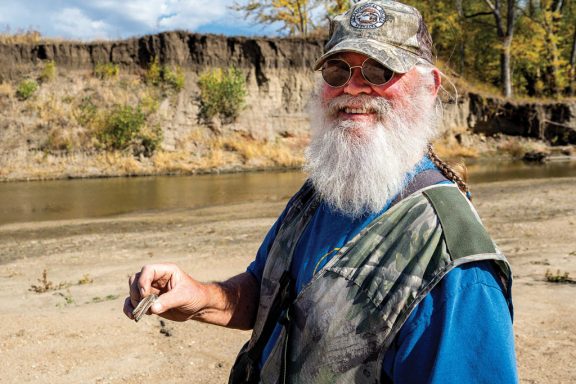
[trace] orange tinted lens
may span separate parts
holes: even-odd
[[[362,68],[362,73],[365,79],[371,83],[377,85],[382,85],[389,81],[393,77],[395,73],[390,69],[373,59],[369,58],[363,63]]]
[[[350,77],[350,66],[345,61],[337,59],[330,59],[325,62],[322,67],[322,75],[327,84],[334,87],[339,87],[345,85],[348,81]]]

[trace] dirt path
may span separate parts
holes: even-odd
[[[0,353],[0,383],[139,383],[146,381],[173,383],[225,383],[235,354],[250,334],[192,322],[160,324],[159,318],[147,317],[137,324],[126,319],[121,310],[127,289],[127,277],[146,262],[174,261],[201,280],[219,280],[243,271],[254,255],[266,231],[286,202],[266,202],[184,211],[177,211],[94,220],[19,224],[0,227]],[[490,231],[512,263],[514,275],[515,328],[519,369],[522,383],[570,383],[576,380],[576,284],[552,284],[545,280],[545,271],[576,273],[576,178],[484,184],[474,188],[475,203]],[[42,293],[29,292],[31,285],[44,285],[37,281],[45,268],[52,284],[66,283],[67,287]]]

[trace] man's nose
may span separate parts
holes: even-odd
[[[361,67],[356,67],[351,69],[352,71],[352,75],[349,81],[345,86],[343,92],[350,95],[355,96],[363,93],[366,94],[371,94],[372,90],[370,83],[368,83],[364,77],[361,72]]]

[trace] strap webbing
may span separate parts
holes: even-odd
[[[391,203],[391,207],[398,203],[406,197],[417,191],[426,187],[440,183],[445,181],[449,181],[441,172],[436,169],[429,169],[419,173],[415,175],[412,179],[406,186],[396,197]]]

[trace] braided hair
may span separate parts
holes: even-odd
[[[466,172],[466,168],[461,165],[462,169],[460,174],[456,171],[444,161],[438,157],[438,156],[434,151],[430,143],[428,146],[428,156],[445,177],[457,184],[458,188],[471,200],[471,196],[469,188],[465,180],[467,177]]]

